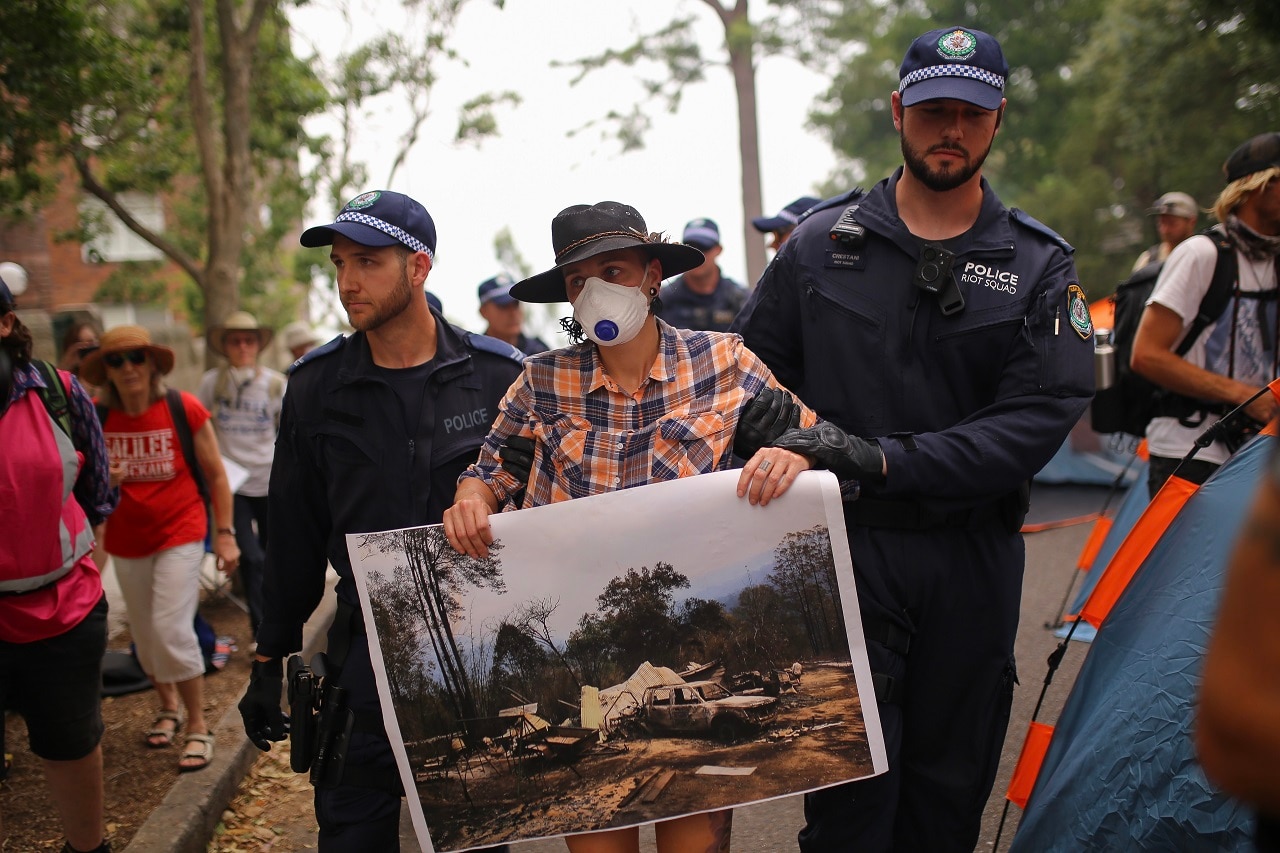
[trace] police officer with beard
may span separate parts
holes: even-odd
[[[1092,325],[1067,242],[1025,214],[1005,208],[980,171],[1003,117],[1007,64],[997,40],[975,29],[949,28],[923,34],[908,49],[890,102],[906,165],[866,193],[856,190],[811,210],[776,256],[734,327],[781,381],[830,423],[783,434],[774,444],[812,456],[845,480],[845,513],[860,606],[891,769],[882,776],[810,794],[800,844],[803,851],[973,851],[996,772],[1016,678],[1013,656],[1025,556],[1020,530],[1029,480],[1057,449],[1092,397]]]
[[[507,344],[453,327],[420,296],[434,259],[436,229],[425,207],[407,196],[384,190],[363,193],[347,203],[332,224],[312,227],[300,236],[303,247],[330,246],[340,297],[355,333],[310,351],[293,366],[284,402],[269,489],[269,509],[272,527],[263,592],[264,610],[250,684],[240,708],[249,738],[264,751],[288,733],[281,711],[282,657],[302,647],[302,628],[324,593],[326,562],[339,574],[337,613],[328,635],[329,681],[345,689],[354,724],[339,778],[319,782],[315,796],[320,851],[359,853],[398,850],[401,785],[382,717],[345,535],[435,523],[452,501],[458,476],[475,459],[503,394],[520,372],[521,354]]]

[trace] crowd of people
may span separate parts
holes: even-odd
[[[345,534],[437,523],[460,554],[488,556],[490,514],[738,467],[738,497],[763,506],[782,499],[800,471],[825,468],[839,477],[861,618],[888,759],[887,773],[808,794],[797,844],[807,853],[843,850],[972,851],[1000,757],[1017,674],[1013,654],[1024,565],[1022,530],[1030,480],[1060,446],[1093,397],[1093,325],[1068,242],[1029,214],[1006,207],[982,173],[1005,116],[1008,64],[999,41],[981,30],[954,27],[927,31],[908,46],[889,105],[904,163],[876,185],[823,200],[804,196],[753,223],[777,255],[751,290],[721,274],[719,225],[705,216],[688,221],[678,243],[652,232],[638,210],[617,200],[567,206],[551,220],[552,265],[520,281],[499,273],[477,286],[483,335],[453,325],[427,286],[436,253],[436,223],[420,201],[390,190],[365,191],[299,238],[303,247],[327,249],[351,332],[322,345],[304,323],[280,330],[293,362],[286,375],[262,363],[274,331],[240,310],[206,332],[207,345],[224,363],[204,374],[194,395],[165,387],[176,355],[139,326],[68,328],[56,367],[36,360],[12,292],[0,280],[0,513],[19,522],[0,545],[0,700],[26,718],[32,753],[40,757],[71,851],[104,851],[99,683],[107,613],[95,540],[113,559],[140,665],[156,689],[156,717],[139,741],[156,750],[179,744],[177,771],[199,771],[211,763],[216,739],[203,715],[203,663],[193,625],[207,551],[220,571],[238,573],[248,604],[252,677],[239,706],[250,741],[263,750],[290,735],[282,704],[285,657],[301,649],[302,627],[321,601],[328,565],[338,572],[337,612],[328,634],[328,689],[342,690],[351,734],[341,761],[312,773],[321,851],[398,851],[402,787],[381,709]],[[1151,208],[1160,238],[1134,265],[1164,264],[1133,348],[1134,369],[1199,404],[1192,414],[1163,414],[1149,428],[1154,489],[1204,428],[1242,402],[1256,427],[1276,416],[1276,400],[1255,394],[1278,374],[1277,257],[1280,253],[1280,133],[1251,138],[1229,156],[1214,213],[1239,270],[1230,302],[1188,352],[1175,350],[1199,308],[1219,254],[1214,241],[1194,235],[1199,209],[1187,193],[1167,192]],[[733,814],[723,810],[659,823],[658,850],[729,850]],[[1256,772],[1234,772],[1249,753],[1208,737],[1217,771],[1270,810],[1278,802]],[[553,348],[524,329],[523,303],[569,303],[568,346]],[[570,836],[574,853],[638,851],[635,829]],[[663,427],[691,406],[722,414],[674,434]],[[1229,440],[1211,445],[1195,475],[1205,479],[1233,449]],[[55,657],[65,661],[57,689],[33,688]],[[558,417],[574,421],[572,436],[545,426]],[[581,443],[571,465],[560,450],[564,441]]]

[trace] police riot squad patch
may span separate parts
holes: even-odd
[[[1073,284],[1068,287],[1067,300],[1067,311],[1070,324],[1083,340],[1088,340],[1093,332],[1093,328],[1088,303],[1083,291],[1077,284]]]

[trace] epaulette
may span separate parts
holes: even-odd
[[[468,346],[476,350],[509,358],[517,363],[523,363],[525,354],[517,348],[501,340],[485,335],[467,331],[464,336]]]
[[[314,360],[328,355],[340,349],[345,344],[346,337],[340,334],[325,344],[314,348],[305,353],[289,366],[285,371],[286,375],[291,375],[297,370]]]
[[[859,187],[855,187],[851,190],[821,201],[816,204],[800,215],[798,221],[803,221],[816,212],[838,206],[845,205],[864,196],[866,192]]]
[[[1025,212],[1017,208],[1011,208],[1009,212],[1012,219],[1022,225],[1047,237],[1061,248],[1069,255],[1074,254],[1075,249],[1060,235],[1052,229]]]

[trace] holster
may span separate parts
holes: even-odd
[[[288,688],[287,692],[290,709],[291,728],[290,743],[290,766],[297,773],[307,772],[311,768],[317,744],[317,717],[321,701],[324,664],[322,654],[313,659],[313,666],[319,665],[320,673],[304,664],[300,655],[291,655],[287,663]]]

